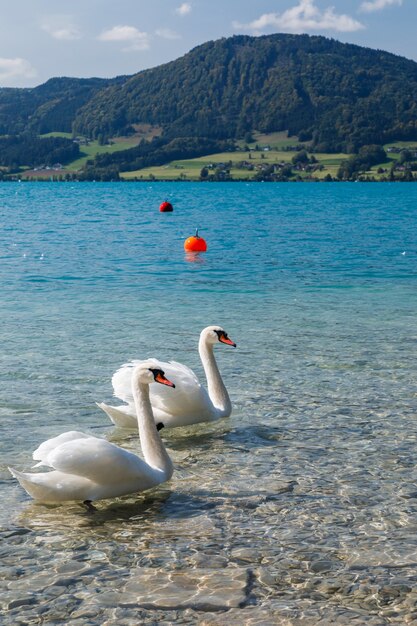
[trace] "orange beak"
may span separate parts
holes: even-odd
[[[173,388],[175,388],[175,384],[168,379],[164,376],[162,374],[158,373],[155,377],[155,381],[157,382]]]
[[[236,347],[236,343],[234,342],[223,334],[220,334],[219,339],[219,341],[225,344],[230,345],[234,347]]]

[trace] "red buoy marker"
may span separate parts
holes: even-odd
[[[186,239],[184,243],[184,250],[187,252],[205,252],[207,249],[207,243],[203,238],[198,235],[198,230],[197,228],[195,236],[191,236]]]
[[[173,207],[171,203],[167,201],[163,201],[159,208],[160,212],[171,212],[173,211]]]

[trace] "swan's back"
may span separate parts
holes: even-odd
[[[153,362],[164,371],[166,376],[175,383],[175,390],[155,383],[150,385],[150,398],[153,409],[161,418],[168,427],[174,425],[175,418],[181,419],[181,424],[191,423],[213,419],[213,406],[206,390],[202,386],[194,372],[184,364],[174,361],[164,362],[154,359],[146,359]],[[133,397],[131,389],[131,377],[133,368],[143,361],[134,360],[120,367],[112,377],[114,395],[129,404],[133,404]]]
[[[113,395],[118,398],[128,403],[133,403],[133,397],[131,383],[131,379],[133,368],[146,362],[143,360],[133,360],[124,364],[114,373],[112,377]],[[154,358],[150,358],[145,361],[167,372],[170,365],[170,363],[160,361]],[[183,368],[189,371],[189,372],[195,379],[198,384],[198,382],[191,370],[185,366],[178,364]],[[149,386],[162,386],[156,384]]]
[[[106,440],[94,437],[88,437],[66,442],[52,450],[48,456],[48,465],[61,472],[86,478],[98,484],[112,485],[134,480],[142,474],[146,475],[151,472],[147,463],[131,452],[121,448]]]
[[[49,454],[54,450],[63,444],[71,441],[75,441],[81,439],[89,438],[91,436],[78,431],[68,431],[53,438],[47,440],[40,444],[38,448],[33,453],[32,458],[40,462],[35,466],[49,465],[48,460]]]

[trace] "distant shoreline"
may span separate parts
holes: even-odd
[[[312,179],[294,180],[276,181],[245,179],[237,179],[220,181],[218,180],[186,180],[180,179],[176,180],[168,179],[156,179],[152,180],[140,179],[130,179],[110,180],[106,181],[100,180],[85,180],[73,179],[69,180],[57,179],[38,179],[28,178],[26,179],[14,179],[0,180],[0,184],[33,183],[45,184],[52,183],[59,183],[63,184],[74,183],[81,184],[88,183],[101,184],[105,183],[124,184],[138,183],[142,184],[165,183],[194,184],[234,184],[238,183],[251,184],[320,184],[325,183],[330,184],[359,183],[372,184],[379,183],[384,184],[391,183],[412,184],[417,182],[417,178],[410,180],[399,179],[393,180],[381,180],[367,179],[345,180],[334,179],[330,180],[320,179]]]

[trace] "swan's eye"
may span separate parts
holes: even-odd
[[[155,381],[159,375],[163,377],[165,376],[164,372],[160,369],[156,368],[149,368],[149,371],[153,374]]]
[[[157,382],[164,385],[175,388],[175,384],[171,381],[166,378],[163,370],[150,368],[150,371],[153,373],[155,382]]]
[[[216,330],[215,332],[217,333],[219,342],[236,347],[236,344],[229,338],[227,333],[224,331],[223,330],[219,331]]]

